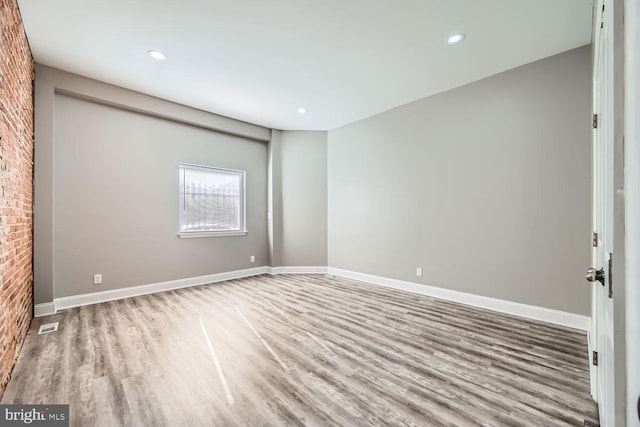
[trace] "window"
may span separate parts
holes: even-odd
[[[179,164],[180,198],[180,214],[179,237],[195,237],[245,235],[245,172],[234,170],[184,164]]]

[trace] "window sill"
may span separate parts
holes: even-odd
[[[185,238],[196,238],[219,237],[242,236],[246,236],[248,232],[246,230],[244,231],[218,232],[186,232],[178,233],[178,237],[182,239]]]

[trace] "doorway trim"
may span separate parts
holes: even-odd
[[[640,166],[640,24],[640,3],[636,0],[626,0],[624,5],[625,21],[624,35],[625,39],[624,59],[625,111],[625,165],[626,229],[626,253],[628,262],[626,267],[626,323],[626,399],[620,399],[626,401],[626,426],[640,426],[640,415],[638,407],[640,398],[640,366],[632,361],[640,360]]]

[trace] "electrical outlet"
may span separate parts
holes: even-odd
[[[102,282],[102,274],[94,274],[93,279],[93,283],[94,285],[101,284]]]
[[[423,276],[423,269],[421,267],[417,267],[416,270],[416,276],[421,277]]]
[[[253,263],[255,262],[255,256],[251,256],[250,258],[250,262]]]

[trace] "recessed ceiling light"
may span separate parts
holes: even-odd
[[[465,38],[465,34],[461,33],[457,33],[452,35],[446,40],[446,44],[449,45],[455,45],[461,43]]]
[[[166,55],[163,53],[157,50],[149,50],[147,53],[153,58],[157,60],[164,60],[166,59]]]
[[[297,109],[297,112],[301,114],[306,114],[309,110],[306,108],[302,107]]]

